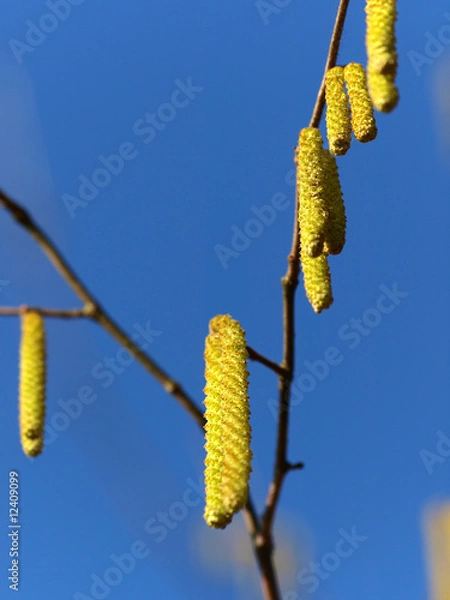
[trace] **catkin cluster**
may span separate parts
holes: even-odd
[[[251,469],[251,455],[250,444],[251,436],[248,394],[247,348],[244,331],[238,322],[227,315],[218,315],[210,321],[210,332],[206,339],[205,348],[205,419],[206,444],[205,475],[206,501],[204,516],[206,522],[210,527],[223,528],[230,522],[234,514],[246,504],[248,496],[248,485]]]
[[[330,272],[327,258],[329,254],[339,254],[344,247],[346,232],[346,215],[336,161],[333,155],[323,148],[323,141],[319,129],[309,127],[301,130],[297,150],[297,187],[298,193],[301,261],[306,294],[315,312],[319,313],[330,306],[333,301]]]
[[[371,141],[376,137],[377,131],[372,102],[368,91],[366,74],[363,66],[357,63],[351,63],[345,67],[339,66],[334,67],[328,71],[325,78],[326,116],[327,135],[330,152],[336,156],[344,155],[350,147],[352,130],[357,141],[364,143]]]
[[[334,157],[346,154],[350,147],[352,134],[358,142],[366,143],[375,139],[378,133],[373,109],[389,113],[398,103],[398,93],[394,82],[397,70],[397,58],[395,34],[395,25],[397,13],[395,0],[366,0],[367,21],[366,42],[368,57],[367,73],[361,64],[352,61],[344,67],[336,66],[328,70],[325,76],[326,127],[329,150],[324,150],[320,130],[311,126],[301,131],[296,152],[300,239],[300,256],[306,294],[314,310],[319,313],[333,303],[328,255],[340,253],[344,247],[346,234],[346,217],[337,164]]]
[[[20,352],[19,410],[20,435],[23,451],[27,456],[34,457],[42,453],[45,410],[46,364],[46,343],[44,323],[40,314],[31,311],[25,313],[22,317],[22,334]]]

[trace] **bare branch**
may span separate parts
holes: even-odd
[[[280,376],[286,376],[287,373],[283,367],[272,361],[259,353],[249,346],[247,346],[248,355],[249,359],[254,361],[259,362],[265,366],[273,371]]]
[[[28,305],[24,305],[19,307],[0,307],[0,316],[21,316],[25,313],[31,311],[38,313],[43,317],[52,318],[70,319],[87,318],[91,318],[91,312],[90,308],[72,309],[67,310],[63,309],[54,309],[30,306]]]

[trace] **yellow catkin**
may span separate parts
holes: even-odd
[[[324,239],[328,215],[326,204],[324,184],[325,180],[325,175],[323,159],[323,141],[319,129],[309,127],[301,130],[298,143],[296,160],[297,164],[297,186],[299,205],[299,223],[302,252],[305,256],[314,257],[319,256],[323,250]]]
[[[240,324],[228,315],[218,315],[210,321],[210,332],[206,339],[205,348],[205,394],[206,442],[205,477],[206,499],[204,517],[209,527],[224,528],[231,520],[234,514],[244,506],[248,498],[248,485],[251,469],[251,453],[250,446],[251,436],[248,394],[247,348],[245,338],[245,333]]]
[[[367,75],[368,85],[370,94],[374,107],[379,111],[385,113],[391,112],[397,105],[399,100],[399,93],[394,82],[394,76],[374,73],[369,68]]]
[[[399,94],[395,84],[395,80],[398,64],[398,57],[396,47],[395,27],[397,16],[396,0],[366,0],[366,21],[367,25],[366,34],[366,45],[368,58],[367,75],[369,91],[374,107],[381,112],[389,113],[397,106],[399,99]]]
[[[315,312],[319,313],[330,307],[333,301],[330,271],[327,256],[323,254],[316,258],[311,258],[302,254],[301,261],[305,288],[307,297]]]
[[[368,90],[366,73],[364,67],[360,64],[354,62],[347,65],[344,70],[344,77],[347,88],[351,111],[351,123],[353,132],[355,137],[359,142],[366,143],[374,140],[377,135],[377,128],[373,109],[373,105]]]
[[[44,323],[42,317],[38,313],[30,311],[22,315],[22,333],[20,353],[19,411],[20,434],[23,451],[27,456],[34,457],[42,452],[43,444],[45,409],[46,365],[46,345]]]
[[[429,510],[426,516],[426,524],[428,543],[428,558],[431,587],[430,599],[437,600],[450,600],[450,504],[446,504]]]
[[[326,194],[328,206],[328,217],[325,236],[324,253],[336,255],[341,253],[345,244],[346,238],[346,214],[342,191],[336,159],[327,149],[323,150],[326,179]]]
[[[338,156],[346,154],[351,145],[351,134],[350,111],[344,83],[344,71],[343,67],[337,66],[327,71],[325,82],[326,106],[326,116],[327,136],[330,150],[333,154]]]
[[[366,0],[366,46],[369,64],[369,70],[374,73],[396,76],[398,59],[396,48],[396,41],[395,28],[397,17],[397,4],[396,0]]]

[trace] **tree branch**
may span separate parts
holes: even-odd
[[[291,251],[288,257],[288,265],[286,274],[282,279],[283,301],[283,328],[284,334],[282,367],[286,372],[285,376],[280,375],[279,382],[279,406],[277,439],[274,472],[266,500],[266,504],[262,519],[262,535],[267,545],[271,545],[274,518],[286,474],[291,470],[303,468],[302,462],[294,465],[288,462],[287,455],[291,386],[294,372],[295,354],[295,293],[298,285],[299,273],[299,257],[300,243],[298,221],[298,189],[297,198]],[[340,0],[326,63],[325,73],[336,63],[348,8],[350,0]],[[325,103],[325,75],[324,75],[310,123],[310,127],[318,127],[322,116]]]
[[[262,355],[249,346],[247,346],[248,355],[249,359],[254,361],[259,362],[265,366],[273,371],[280,376],[286,376],[286,370],[281,366]]]
[[[98,323],[122,346],[126,348],[163,387],[168,393],[174,396],[203,429],[205,422],[204,416],[202,411],[183,389],[181,385],[167,374],[149,355],[142,351],[139,347],[120,327],[107,313],[78,277],[53,243],[34,221],[26,210],[0,190],[0,204],[4,206],[18,223],[27,231],[40,247],[58,272],[84,304],[89,317]]]
[[[0,316],[21,316],[25,313],[31,311],[38,313],[44,317],[53,318],[69,319],[86,318],[90,318],[91,316],[89,307],[87,308],[64,310],[66,309],[55,309],[36,307],[26,305],[18,307],[0,307]]]

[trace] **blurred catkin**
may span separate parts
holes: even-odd
[[[344,71],[343,67],[337,66],[327,71],[325,82],[326,108],[326,117],[327,135],[330,151],[337,156],[344,155],[350,147],[351,141],[351,134],[350,111],[344,83]]]
[[[319,313],[330,307],[333,301],[330,270],[328,263],[327,255],[323,254],[316,258],[307,257],[301,253],[301,262],[304,280],[304,284],[307,297],[315,312]]]
[[[22,331],[20,354],[19,410],[19,415],[21,442],[24,453],[28,456],[34,457],[42,453],[45,411],[46,361],[46,344],[44,322],[40,314],[31,311],[24,314],[21,321]]]
[[[360,142],[365,143],[374,140],[377,135],[377,128],[374,114],[372,101],[368,91],[366,73],[364,67],[360,64],[354,62],[347,65],[344,69],[344,77],[347,88],[351,111],[351,125],[356,139]]]
[[[206,339],[205,348],[205,416],[206,448],[205,471],[206,501],[204,517],[209,527],[224,528],[231,520],[234,514],[246,504],[248,497],[248,485],[251,469],[251,451],[250,446],[251,436],[248,394],[247,348],[245,338],[245,333],[240,324],[228,315],[219,315],[210,320],[210,332]]]
[[[304,256],[316,257],[322,254],[328,214],[325,195],[325,174],[323,156],[323,141],[319,129],[308,127],[301,130],[298,143],[296,160],[297,164],[297,187],[299,198],[299,223],[302,252]]]
[[[391,112],[397,104],[399,99],[398,91],[395,85],[398,63],[395,29],[397,14],[396,0],[366,0],[366,44],[368,60],[367,71],[369,92],[375,108],[382,112]]]
[[[324,253],[336,255],[341,253],[345,244],[346,238],[346,215],[342,191],[336,159],[328,150],[324,149],[323,152],[325,171],[325,179],[326,183],[325,187],[328,209],[328,217],[325,235]]]
[[[429,510],[426,516],[426,523],[428,543],[428,560],[432,591],[430,595],[430,600],[450,600],[450,504],[446,504]]]

